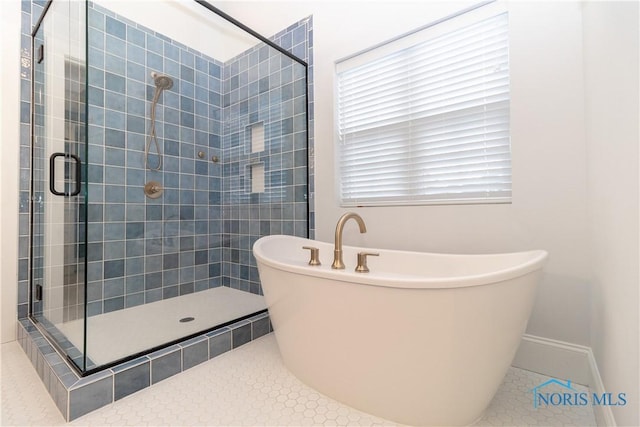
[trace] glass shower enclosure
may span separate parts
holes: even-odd
[[[203,1],[175,1],[139,2],[51,0],[33,31],[31,196],[30,318],[83,375],[266,310],[251,245],[261,236],[277,233],[308,237],[308,202],[307,63]]]

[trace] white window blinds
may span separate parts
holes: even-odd
[[[395,49],[387,43],[383,47],[384,53],[376,55],[375,49],[366,53],[367,59],[353,57],[337,64],[338,128],[341,200],[344,206],[445,203],[509,202],[511,195],[511,180],[509,98],[508,16],[504,13],[426,39],[407,47],[406,41]]]

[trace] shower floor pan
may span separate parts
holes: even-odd
[[[97,366],[108,364],[113,362],[183,338],[235,319],[266,309],[263,296],[225,287],[216,288],[90,317],[87,320],[87,357]],[[77,349],[82,348],[83,330],[83,320],[78,320],[56,325],[60,330]]]

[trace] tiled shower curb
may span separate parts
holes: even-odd
[[[269,315],[265,312],[252,317],[184,341],[85,377],[79,377],[29,319],[21,319],[17,325],[17,334],[19,343],[31,361],[49,393],[66,421],[71,421],[90,412],[152,385],[167,378],[272,332]]]

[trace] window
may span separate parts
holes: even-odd
[[[511,162],[510,157],[508,21],[507,12],[478,19],[474,11],[417,31],[336,63],[337,81],[338,162],[340,170],[340,189],[342,204],[348,206],[415,204],[509,202],[511,195]]]

